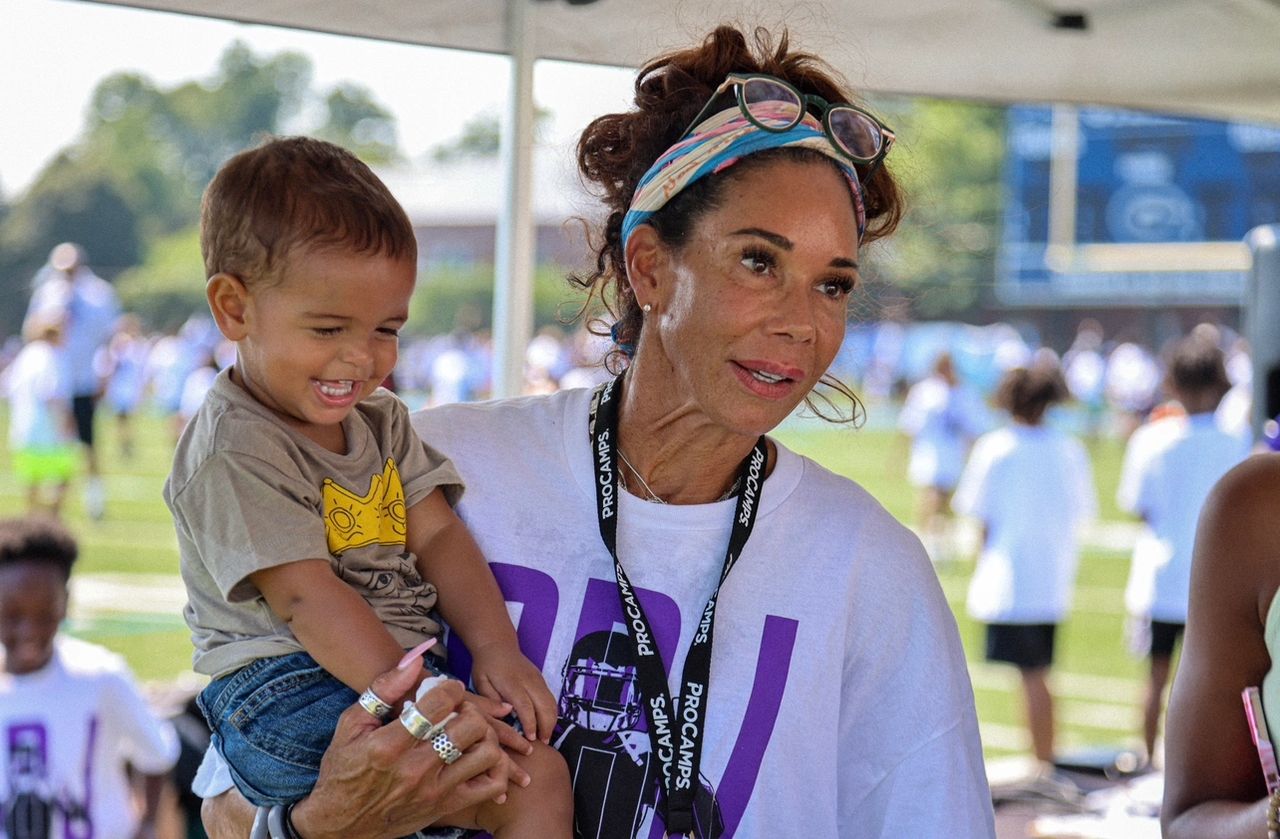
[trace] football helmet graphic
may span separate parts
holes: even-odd
[[[563,679],[559,704],[559,719],[596,732],[618,732],[642,728],[642,712],[634,662],[629,640],[624,634],[608,631],[599,631],[583,636],[576,644],[562,671]]]

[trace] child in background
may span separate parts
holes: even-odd
[[[125,460],[132,460],[134,453],[134,415],[142,403],[147,387],[147,366],[150,343],[143,335],[141,320],[131,312],[120,316],[115,333],[106,347],[98,354],[107,380],[104,397],[115,417],[117,439],[120,452]]]
[[[1042,360],[1028,368],[1015,368],[1005,375],[998,388],[995,402],[1010,415],[1010,424],[978,439],[960,481],[953,501],[956,512],[977,518],[983,527],[982,550],[968,591],[968,614],[987,624],[986,659],[1013,664],[1020,672],[1034,754],[1042,763],[1051,763],[1054,756],[1054,711],[1047,679],[1054,657],[1056,628],[1069,612],[1078,561],[1078,532],[1097,512],[1089,459],[1083,446],[1075,439],[1045,424],[1046,409],[1067,397],[1066,385],[1056,361]]]
[[[522,655],[502,596],[486,562],[451,506],[463,489],[451,463],[416,437],[402,402],[379,386],[396,364],[398,333],[406,321],[417,270],[415,234],[401,207],[366,165],[333,144],[306,138],[275,139],[227,161],[208,187],[202,207],[201,234],[209,305],[221,334],[237,345],[234,365],[220,373],[179,442],[164,496],[174,516],[189,604],[185,612],[196,645],[194,668],[214,678],[199,698],[218,749],[243,795],[258,806],[289,804],[309,792],[339,716],[378,675],[440,632],[436,609],[473,654],[473,682],[503,713],[514,708],[530,741],[528,754],[513,755],[533,779],[530,788],[512,787],[504,805],[489,804],[449,815],[440,824],[488,830],[498,837],[571,835],[571,800],[565,763],[549,745],[557,708],[539,670]],[[447,762],[458,759],[457,747],[437,727],[414,733]]]
[[[46,513],[56,518],[60,514],[70,482],[77,470],[79,446],[71,410],[71,392],[59,358],[64,334],[61,320],[52,314],[36,312],[25,325],[26,343],[6,370],[4,391],[9,401],[9,439],[14,468],[19,484],[27,488],[27,514]]]
[[[1189,839],[1273,836],[1277,801],[1269,792],[1240,698],[1245,687],[1260,687],[1270,744],[1280,743],[1280,528],[1280,453],[1266,452],[1253,455],[1226,474],[1209,495],[1198,523],[1185,643],[1169,701],[1161,836],[1170,839]]]
[[[948,561],[954,557],[954,534],[951,527],[952,497],[972,442],[987,426],[986,411],[977,399],[961,384],[950,353],[942,352],[935,360],[930,374],[909,389],[899,419],[899,430],[910,439],[910,457],[907,469],[908,481],[919,490],[918,524],[927,553],[935,563]]]
[[[1141,517],[1151,532],[1136,548],[1126,591],[1126,605],[1130,612],[1130,641],[1135,653],[1149,657],[1150,666],[1143,709],[1143,735],[1148,761],[1153,757],[1163,702],[1163,692],[1169,678],[1174,648],[1186,624],[1192,554],[1198,517],[1211,488],[1223,475],[1248,455],[1248,442],[1217,427],[1214,412],[1230,386],[1222,351],[1211,337],[1201,332],[1182,339],[1174,348],[1165,381],[1166,391],[1187,411],[1185,420],[1165,419],[1151,426],[1160,429],[1143,443],[1143,456],[1126,457],[1117,499],[1123,509]]]
[[[0,645],[4,646],[0,685],[0,741],[5,744],[0,769],[0,834],[10,839],[45,839],[56,836],[125,839],[154,837],[162,786],[179,753],[179,744],[171,725],[152,716],[123,660],[106,649],[61,635],[57,630],[67,613],[69,575],[77,555],[77,545],[65,529],[50,518],[0,519]],[[134,806],[128,765],[142,775],[145,789],[141,814]]]

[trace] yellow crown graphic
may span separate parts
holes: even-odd
[[[323,479],[322,500],[328,547],[333,556],[339,556],[347,550],[376,544],[404,546],[406,541],[406,512],[405,497],[400,475],[393,459],[387,458],[382,474],[372,476],[368,492],[361,496],[343,487],[330,478]]]

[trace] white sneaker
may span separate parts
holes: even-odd
[[[90,477],[85,488],[84,499],[85,510],[91,519],[97,521],[102,519],[105,514],[106,491],[102,479],[98,477]]]

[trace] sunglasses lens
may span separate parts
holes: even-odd
[[[870,161],[879,153],[883,142],[883,137],[880,127],[866,115],[851,108],[835,106],[828,112],[828,119],[831,132],[844,151],[856,159]]]
[[[766,79],[751,78],[741,84],[742,100],[752,118],[763,127],[771,129],[784,130],[796,124],[802,115],[802,105],[793,90],[786,86]]]

